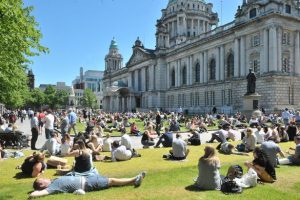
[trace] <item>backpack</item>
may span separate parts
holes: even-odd
[[[221,186],[221,190],[224,194],[237,193],[242,193],[242,187],[241,187],[238,185],[237,184],[235,181],[228,179],[230,178],[225,177],[224,181]]]

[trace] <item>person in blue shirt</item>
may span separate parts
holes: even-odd
[[[140,186],[147,172],[142,172],[135,177],[129,178],[108,178],[100,175],[96,172],[87,174],[86,176],[63,176],[53,180],[42,178],[36,179],[33,184],[33,187],[35,191],[30,194],[30,198],[45,196],[50,194],[63,193],[85,194],[85,192],[96,191],[103,190],[101,189],[106,189],[113,186],[118,186],[133,185],[136,187]]]
[[[173,137],[173,133],[169,131],[169,130],[166,126],[165,131],[165,133],[161,135],[156,145],[155,146],[157,149],[160,145],[161,144],[162,144],[164,148],[165,147],[172,147]]]
[[[74,113],[72,109],[69,109],[69,115],[68,113],[69,123],[69,127],[68,134],[70,134],[71,130],[72,128],[76,137],[77,134],[76,127],[77,116],[75,112]]]

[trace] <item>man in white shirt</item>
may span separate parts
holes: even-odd
[[[119,145],[119,142],[118,141],[114,141],[112,145],[113,146],[112,155],[112,162],[119,161],[123,161],[130,160],[132,156],[132,153],[129,149],[128,151],[124,145]]]
[[[290,118],[291,120],[292,116],[288,110],[288,108],[286,108],[285,111],[283,111],[281,116],[285,125],[288,126],[286,125],[290,123]]]
[[[58,137],[57,133],[53,132],[49,135],[51,135],[51,138],[47,140],[41,149],[41,151],[47,150],[48,151],[50,155],[55,155],[59,154],[60,150],[60,143],[58,143]]]
[[[45,123],[44,121],[45,125],[45,131],[46,139],[50,139],[50,136],[52,132],[53,134],[54,126],[54,119],[55,121],[54,115],[53,115],[51,110],[49,109],[47,112],[47,114],[45,118],[44,117]]]
[[[261,130],[261,126],[258,126],[257,128],[257,132],[256,130],[255,135],[257,139],[257,144],[262,144],[264,141],[265,133]]]
[[[121,145],[124,145],[125,146],[127,150],[132,150],[132,142],[130,136],[128,134],[124,133],[121,138]]]

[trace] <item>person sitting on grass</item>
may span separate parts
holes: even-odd
[[[150,134],[150,133],[147,129],[143,134],[141,140],[141,142],[143,146],[143,148],[149,148],[149,146],[151,146],[155,145],[155,144],[154,140],[155,136]]]
[[[175,118],[176,117],[173,117],[170,123],[170,125],[169,130],[175,132],[181,131],[180,130],[180,125],[179,124]]]
[[[112,162],[119,161],[126,161],[131,159],[132,157],[132,151],[125,149],[127,148],[123,145],[121,145],[120,146],[119,141],[115,141],[112,143],[112,147],[111,158]]]
[[[42,153],[36,153],[34,152],[33,154],[26,158],[22,165],[17,167],[21,169],[23,174],[28,175],[26,176],[36,177],[43,173],[46,168],[46,164],[44,162],[45,155]]]
[[[86,146],[92,150],[92,154],[95,155],[99,154],[102,150],[102,148],[101,144],[98,143],[98,137],[96,135],[92,135],[90,141],[86,144],[88,145]]]
[[[218,131],[214,133],[212,133],[212,137],[211,138],[208,142],[209,143],[213,143],[215,139],[216,140],[219,142],[223,143],[227,141],[228,136],[229,126],[222,128]]]
[[[35,191],[30,194],[30,198],[39,197],[59,193],[64,193],[85,194],[85,192],[97,191],[111,187],[115,186],[119,186],[134,185],[135,187],[139,187],[145,177],[146,172],[142,172],[135,177],[131,178],[121,178],[123,179],[115,178],[108,178],[100,175],[96,173],[92,173],[86,176],[62,176],[58,178],[53,180],[40,178],[35,180],[33,184],[33,187]]]
[[[92,156],[92,152],[90,149],[86,148],[85,144],[83,140],[80,139],[75,142],[74,146],[72,151],[66,154],[68,155],[65,155],[70,157],[73,156],[75,157],[75,162],[73,170],[74,172],[83,173],[91,171],[93,168]]]
[[[165,158],[173,160],[185,160],[189,153],[189,149],[187,149],[187,144],[181,138],[180,134],[178,132],[175,139],[173,139],[172,148],[173,149],[169,151],[170,155],[164,155],[163,158]]]
[[[201,145],[200,134],[199,132],[195,131],[193,131],[192,134],[188,139],[188,144],[196,146]]]
[[[283,165],[286,164],[296,165],[300,165],[300,135],[298,135],[294,137],[294,141],[296,145],[296,147],[295,148],[291,148],[289,149],[296,152],[292,153],[288,153],[291,155],[289,156],[285,159],[281,159],[279,160],[279,164]]]
[[[255,135],[254,134],[252,129],[251,128],[247,128],[246,130],[246,134],[242,141],[243,142],[242,144],[244,145],[244,149],[240,149],[238,148],[239,151],[249,152],[253,151],[256,146],[257,140]]]
[[[252,162],[246,161],[245,164],[246,167],[251,168],[255,170],[258,176],[262,182],[273,183],[275,180],[276,182],[276,174],[275,169],[272,165],[268,160],[267,157],[263,151],[260,147],[256,147],[253,152],[254,159]]]
[[[218,157],[217,158],[215,150],[214,148],[210,146],[206,146],[204,150],[204,155],[199,159],[198,166],[198,176],[196,181],[195,186],[201,190],[220,190],[221,188],[221,179],[219,170],[220,168],[220,161]]]
[[[169,131],[169,130],[166,126],[165,129],[165,133],[162,134],[159,139],[155,146],[155,148],[159,148],[160,144],[162,144],[164,148],[165,147],[172,147],[173,137],[173,133]]]
[[[60,144],[58,136],[59,135],[55,132],[51,132],[50,134],[51,138],[48,139],[45,143],[41,149],[41,151],[43,151],[47,150],[50,155],[55,155],[59,154],[60,150]]]
[[[223,142],[225,143],[221,143],[215,148],[221,153],[229,155],[231,154],[240,155],[244,155],[249,156],[249,154],[248,153],[240,152],[229,142]]]
[[[61,141],[62,143],[60,147],[60,155],[62,156],[66,156],[67,154],[71,149],[73,145],[71,139],[70,135],[66,133],[66,135],[65,133]]]
[[[102,151],[105,152],[111,152],[112,148],[112,144],[113,142],[111,138],[110,139],[110,134],[108,133],[104,139],[103,142]]]
[[[141,134],[137,127],[135,122],[134,121],[131,125],[130,130],[130,134],[138,136],[142,135]]]

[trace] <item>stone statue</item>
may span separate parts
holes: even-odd
[[[256,85],[256,77],[254,72],[252,72],[252,69],[249,69],[249,73],[246,78],[247,78],[247,91],[246,95],[254,94],[255,93]]]

